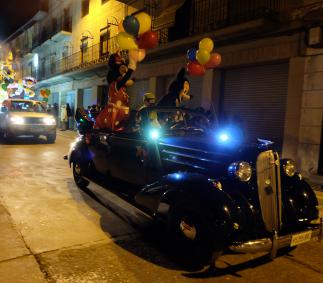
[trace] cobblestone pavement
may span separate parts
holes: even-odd
[[[241,255],[224,254],[217,263],[218,268],[217,272],[195,272],[185,269],[174,261],[163,244],[163,235],[150,229],[149,219],[140,211],[98,185],[91,184],[88,191],[79,191],[72,180],[72,173],[63,157],[76,133],[70,132],[59,132],[56,144],[50,145],[41,140],[23,139],[11,144],[0,144],[0,282],[221,282],[225,281],[238,282],[323,282],[323,244],[313,241],[300,246],[288,255],[282,256],[270,261],[267,256],[262,254],[250,255]],[[323,192],[318,192],[321,211],[323,213]]]

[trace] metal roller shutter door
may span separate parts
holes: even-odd
[[[225,114],[232,115],[236,115],[240,118],[248,139],[262,138],[274,140],[280,144],[282,143],[284,131],[284,122],[288,83],[288,63],[282,63],[280,64],[268,65],[234,69],[225,71],[224,85],[223,110]]]

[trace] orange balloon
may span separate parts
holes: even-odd
[[[210,68],[214,68],[220,65],[222,60],[222,58],[220,54],[218,53],[212,53],[209,60],[204,66],[209,69]]]
[[[134,50],[129,50],[129,57],[130,57],[136,62],[140,62],[145,58],[146,54],[146,53],[145,49],[137,49],[139,50],[132,49]]]

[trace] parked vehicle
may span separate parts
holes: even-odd
[[[8,99],[3,101],[0,113],[0,136],[6,139],[10,139],[16,137],[24,135],[29,135],[37,137],[42,135],[46,136],[48,143],[54,143],[56,139],[56,123],[55,119],[52,115],[48,114],[44,106],[38,101],[19,99]]]
[[[272,142],[265,140],[258,140],[253,143],[246,141],[242,133],[234,126],[215,124],[211,125],[205,116],[190,110],[178,108],[170,108],[148,107],[131,116],[123,131],[118,132],[104,131],[93,131],[90,136],[80,136],[71,147],[68,157],[69,163],[73,170],[74,180],[79,187],[87,186],[90,180],[95,181],[94,172],[110,178],[115,178],[134,185],[133,189],[127,193],[132,201],[140,208],[150,215],[167,223],[174,241],[191,252],[192,259],[206,264],[213,254],[219,254],[227,248],[237,252],[268,252],[273,259],[280,249],[288,249],[308,241],[315,237],[322,238],[322,221],[319,217],[318,201],[311,187],[296,170],[295,162],[289,159],[281,160]]]

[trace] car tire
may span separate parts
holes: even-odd
[[[82,189],[87,187],[89,185],[89,181],[88,181],[83,178],[87,169],[85,163],[78,160],[75,160],[73,163],[73,176],[75,183],[78,187]]]
[[[46,136],[46,139],[48,144],[52,144],[55,143],[56,137],[56,133],[54,134],[50,134]]]
[[[176,251],[180,256],[180,260],[186,265],[196,268],[201,268],[206,265],[211,264],[211,260],[214,252],[214,233],[208,224],[206,218],[198,209],[193,209],[192,203],[186,202],[188,203],[182,203],[171,207],[169,215],[169,230],[172,242]]]

